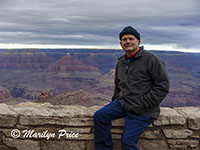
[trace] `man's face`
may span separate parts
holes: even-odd
[[[140,40],[137,39],[134,35],[130,34],[126,34],[124,35],[123,35],[121,39],[120,44],[123,50],[128,53],[130,52],[134,52],[134,51],[138,50],[140,44]]]

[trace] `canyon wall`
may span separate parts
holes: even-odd
[[[103,106],[97,106],[87,107],[76,105],[52,105],[49,103],[38,103],[26,102],[15,105],[0,104],[0,150],[77,150],[94,150],[94,141],[93,115],[96,110]],[[140,138],[138,146],[143,150],[200,150],[200,107],[182,107],[172,108],[162,107],[160,117],[152,123]],[[123,118],[112,121],[112,135],[114,148],[112,150],[121,150],[121,145],[120,141],[124,125],[124,118]]]

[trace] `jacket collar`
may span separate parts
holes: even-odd
[[[133,60],[141,56],[144,50],[144,46],[141,46],[140,49],[134,57]],[[122,60],[126,61],[126,59],[124,55],[120,57],[119,56],[118,60]]]
[[[131,55],[133,56],[128,56],[127,53],[124,54],[125,58],[130,59],[131,59],[136,56],[136,55],[141,49],[141,47],[139,47],[137,51],[133,54]]]

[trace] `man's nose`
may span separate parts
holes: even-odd
[[[128,38],[126,42],[128,43],[132,40],[129,39]]]

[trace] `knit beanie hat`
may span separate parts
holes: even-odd
[[[131,34],[135,36],[139,41],[140,39],[140,35],[137,31],[137,30],[130,26],[125,27],[122,31],[121,31],[119,35],[119,39],[121,40],[122,36],[126,34]]]

